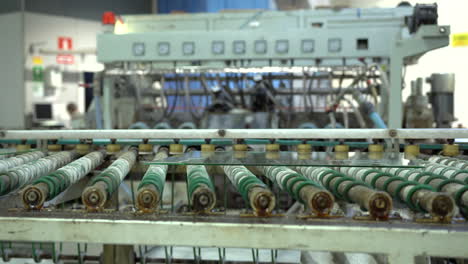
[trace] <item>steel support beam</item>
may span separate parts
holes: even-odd
[[[3,229],[0,233],[0,240],[7,241],[26,241],[95,243],[127,245],[131,244],[216,247],[290,249],[318,251],[376,253],[387,254],[396,261],[390,263],[410,263],[414,261],[414,257],[422,255],[468,258],[466,243],[468,239],[468,230],[465,225],[437,226],[425,226],[421,225],[404,227],[400,224],[382,224],[375,226],[342,224],[336,225],[307,224],[303,225],[281,224],[203,222],[178,221],[162,221],[89,219],[47,218],[13,217],[0,217],[0,225]]]

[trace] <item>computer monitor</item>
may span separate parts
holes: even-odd
[[[52,104],[50,103],[37,103],[35,104],[34,105],[34,114],[33,112],[34,117],[34,121],[38,122],[39,121],[53,120],[53,115]]]

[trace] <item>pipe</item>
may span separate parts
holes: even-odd
[[[374,111],[369,114],[369,118],[373,121],[375,127],[378,128],[386,129],[387,127],[385,123],[377,112]]]
[[[94,95],[95,110],[96,128],[97,129],[103,129],[103,123],[101,101],[101,96],[99,95]]]
[[[128,139],[141,139],[145,138],[170,139],[176,138],[183,139],[194,139],[199,138],[204,139],[208,138],[215,139],[280,139],[285,138],[294,139],[315,138],[328,139],[332,138],[349,139],[392,139],[396,138],[401,139],[434,139],[447,138],[451,139],[456,138],[468,138],[468,129],[439,129],[434,129],[198,129],[186,130],[170,129],[164,130],[144,129],[130,130],[120,129],[98,130],[6,130],[0,131],[0,139],[18,139],[22,140],[33,139],[115,139],[123,138]]]

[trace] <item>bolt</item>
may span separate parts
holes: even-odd
[[[224,137],[226,134],[226,130],[222,129],[220,129],[219,131],[218,129],[218,134],[220,137]]]
[[[143,202],[143,203],[148,204],[152,202],[153,198],[151,194],[149,193],[143,193],[142,196],[142,198],[141,198]]]
[[[88,199],[90,203],[95,204],[99,201],[99,195],[95,192],[91,192],[88,198]]]
[[[386,206],[386,201],[384,200],[385,199],[379,198],[375,200],[374,203],[375,207],[379,209],[384,209]]]
[[[208,205],[210,201],[209,197],[205,194],[201,194],[198,199],[199,204],[202,206],[206,206]]]
[[[30,191],[29,193],[28,191],[27,198],[29,202],[33,202],[37,200],[38,198],[38,194],[34,191]]]
[[[328,203],[328,199],[324,199],[326,198],[322,196],[319,196],[316,201],[317,202],[317,206],[320,208],[322,208],[326,207],[327,203]]]
[[[435,213],[441,216],[445,216],[452,212],[453,208],[453,203],[451,199],[447,196],[443,195],[440,195],[434,199],[432,206],[434,213]]]
[[[260,208],[266,208],[268,205],[270,199],[265,195],[261,195],[257,200],[257,202]]]
[[[319,211],[323,211],[331,206],[332,201],[330,196],[326,193],[324,192],[320,192],[314,196],[310,206],[314,209]]]
[[[389,132],[389,136],[392,137],[396,137],[397,135],[397,131],[394,129],[390,129]]]

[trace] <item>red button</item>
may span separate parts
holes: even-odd
[[[102,16],[102,24],[113,25],[116,23],[116,17],[114,12],[108,11],[106,12],[104,12]]]

